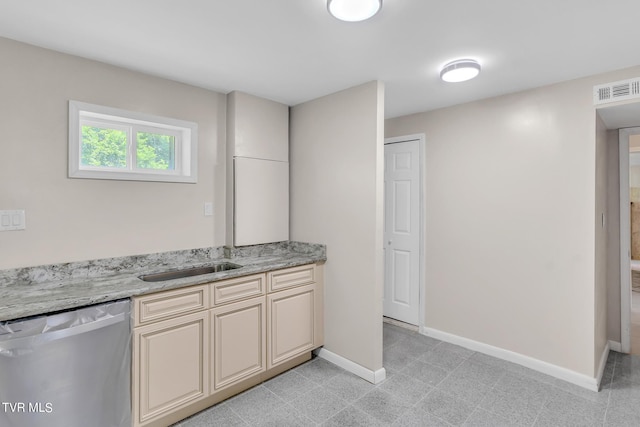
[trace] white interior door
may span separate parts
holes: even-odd
[[[385,278],[383,315],[414,325],[419,324],[420,252],[420,150],[418,140],[385,144],[385,215],[384,240]]]

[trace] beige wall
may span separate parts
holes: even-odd
[[[0,112],[2,133],[0,163],[0,209],[26,209],[26,231],[0,232],[0,269],[43,264],[223,245],[225,229],[225,143],[225,96],[214,92],[31,46],[0,38],[1,65],[0,70]],[[69,99],[198,122],[198,184],[67,179],[67,152],[68,103]],[[203,204],[206,200],[214,202],[214,217],[203,217]]]
[[[629,147],[630,151],[640,151],[640,135],[631,135],[629,138]]]
[[[607,300],[608,246],[608,231],[606,222],[610,215],[607,202],[608,166],[607,131],[606,126],[600,117],[596,115],[595,151],[596,157],[595,203],[595,286],[594,307],[595,311],[594,328],[594,370],[596,374],[601,363],[606,363],[606,359],[601,360],[608,341],[607,332]]]
[[[592,100],[592,85],[634,77],[640,72],[638,67],[444,109],[386,120],[386,137],[426,133],[426,259],[425,326],[509,350],[590,376],[595,375],[596,323],[596,308],[602,295],[595,292],[596,222],[596,180],[595,111]],[[601,330],[602,320],[598,317],[597,329]]]
[[[633,188],[639,188],[640,186],[640,166],[630,166],[629,171],[629,177],[630,187]],[[634,201],[639,201],[637,200],[631,200]]]
[[[295,106],[291,109],[290,172],[291,239],[327,244],[327,261],[325,269],[325,349],[337,354],[373,371],[382,368],[382,266],[383,160],[383,89],[380,83],[372,82]]]

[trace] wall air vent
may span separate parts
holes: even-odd
[[[594,86],[594,105],[604,104],[614,102],[632,99],[636,99],[640,98],[640,77],[637,78]]]

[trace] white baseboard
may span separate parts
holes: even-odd
[[[420,333],[440,340],[454,344],[485,354],[504,360],[524,366],[531,369],[554,377],[593,391],[598,391],[599,385],[599,378],[593,378],[583,374],[564,368],[530,357],[504,349],[487,344],[426,327],[421,327]],[[607,345],[606,352],[609,350]]]
[[[324,348],[320,348],[314,351],[316,356],[326,360],[360,377],[373,384],[378,384],[386,378],[386,372],[385,368],[381,368],[375,371],[373,371]]]
[[[620,342],[612,341],[610,339],[609,344],[610,350],[618,352],[622,352],[622,346]]]

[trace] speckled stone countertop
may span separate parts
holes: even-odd
[[[78,262],[5,270],[0,270],[0,322],[64,310],[166,290],[307,264],[326,261],[326,249],[324,245],[295,242],[281,242],[277,243],[236,248],[208,248]],[[241,268],[215,273],[158,282],[145,282],[137,276],[171,270],[210,265],[222,262],[230,262],[241,265]]]

